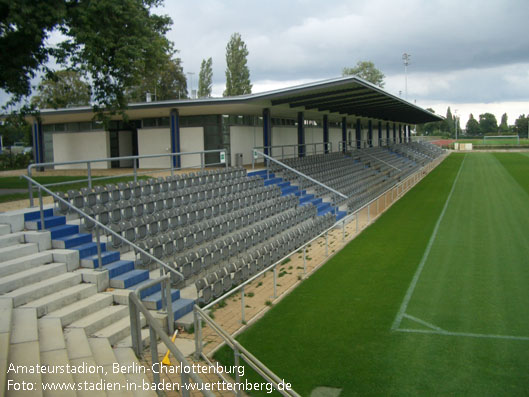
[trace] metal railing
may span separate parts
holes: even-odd
[[[136,183],[138,175],[146,175],[163,171],[170,170],[173,177],[174,171],[189,168],[199,168],[203,169],[207,166],[223,165],[228,168],[227,153],[226,149],[216,149],[214,150],[208,150],[192,152],[165,153],[161,154],[127,156],[85,160],[81,160],[62,162],[51,162],[30,164],[27,169],[27,174],[31,179],[33,169],[38,168],[48,168],[65,165],[71,165],[86,164],[87,178],[72,181],[52,183],[42,185],[48,187],[87,182],[89,188],[92,188],[92,181],[111,179],[118,177],[128,177],[132,176]],[[92,163],[114,162],[124,160],[132,160],[132,164],[133,172],[132,173],[98,177],[92,177]],[[143,159],[163,158],[165,157],[169,158],[171,166],[166,168],[157,168],[156,170],[142,171],[138,171],[138,160]],[[183,167],[178,168],[174,166],[175,160],[184,156],[193,156],[200,155],[200,164]],[[210,153],[219,153],[219,163],[205,163],[205,155]],[[34,199],[32,185],[28,182],[28,192],[30,203],[30,207],[34,207]]]
[[[30,177],[22,174],[21,177],[26,179],[30,185],[34,185],[38,190],[39,203],[41,227],[42,231],[45,227],[45,222],[42,194],[42,191],[46,192],[55,199],[68,207],[86,220],[86,219],[95,224],[95,228],[97,244],[98,266],[98,270],[102,270],[100,232],[102,228],[107,234],[117,238],[127,245],[133,248],[136,253],[140,253],[148,257],[159,265],[160,273],[161,277],[167,272],[174,274],[182,280],[185,278],[181,273],[133,243],[103,224],[70,203]],[[163,305],[164,300],[162,300]]]
[[[262,146],[254,147],[253,150],[258,150],[262,152],[268,149],[268,155],[278,157],[277,151],[280,149],[281,152],[280,157],[282,159],[295,157],[299,157],[301,153],[305,156],[325,153],[332,152],[332,142],[319,142],[315,143],[295,144],[284,145],[268,146]],[[306,149],[312,149],[311,153]]]
[[[304,179],[309,181],[314,184],[319,186],[330,192],[332,195],[332,205],[335,207],[334,210],[336,213],[336,209],[335,205],[337,201],[336,198],[337,196],[346,199],[349,197],[342,193],[332,188],[297,170],[277,160],[270,156],[258,151],[254,148],[252,159],[254,159],[258,156],[262,157],[266,160],[266,164],[267,178],[269,177],[270,169],[270,162],[277,164],[287,170],[293,173],[302,178],[300,187],[300,190],[303,190],[303,180]],[[253,170],[256,164],[252,161],[252,168]]]
[[[160,339],[180,364],[180,368],[190,368],[192,367],[171,339],[165,332],[162,327],[140,300],[139,295],[141,291],[159,283],[170,285],[170,277],[166,275],[152,281],[134,292],[129,294],[129,311],[131,322],[131,334],[134,350],[137,357],[140,358],[143,352],[143,344],[141,334],[141,321],[140,314],[144,314],[143,315],[149,328],[149,333],[151,360],[153,365],[158,361],[158,338]],[[182,370],[181,375],[180,394],[185,397],[189,397],[191,394],[190,379],[196,384],[195,390],[200,390],[203,395],[209,397],[213,397],[216,395],[203,386],[204,382],[194,371],[188,371]],[[160,371],[152,371],[153,375],[153,380],[156,385],[160,384]],[[171,300],[170,288],[166,290],[167,300]],[[163,391],[157,390],[158,395],[165,395]]]

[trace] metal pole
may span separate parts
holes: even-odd
[[[92,188],[91,168],[91,166],[90,162],[87,162],[87,170],[88,184],[88,188]]]
[[[201,170],[205,169],[204,168],[204,156],[205,156],[203,152],[200,153],[200,158]]]
[[[328,233],[326,230],[325,235],[325,256],[328,256]]]
[[[157,337],[154,328],[151,326],[149,326],[150,340],[151,359],[152,363],[159,362],[158,350],[157,341]],[[160,376],[159,371],[152,371],[153,373],[153,379],[156,384],[160,384]]]
[[[235,372],[235,380],[237,384],[240,384],[240,375],[238,370],[240,363],[239,357],[240,355],[238,348],[235,346],[234,349],[234,365],[237,370]],[[242,396],[242,393],[239,387],[236,394],[238,397]]]
[[[30,207],[33,207],[34,205],[33,190],[31,180],[28,180],[28,190],[30,205]],[[32,168],[28,167],[28,177],[32,179],[32,174],[31,169]]]
[[[99,271],[103,270],[102,267],[101,251],[100,236],[99,225],[96,225],[96,232],[97,250],[98,262],[98,266],[97,266]]]
[[[367,217],[368,219],[367,224],[370,224],[370,204],[368,204],[367,209]]]
[[[342,222],[342,241],[345,241],[345,218]]]
[[[274,300],[277,296],[277,264],[273,269],[273,280]]]
[[[133,159],[133,168],[134,182],[137,182],[137,160],[135,159]]]
[[[165,298],[167,307],[168,323],[168,329],[170,334],[173,334],[174,330],[174,314],[172,306],[171,284],[170,279],[164,281],[165,286],[166,296]]]
[[[245,294],[244,291],[244,285],[241,289],[241,321],[244,325],[245,321],[245,315],[244,298]]]
[[[193,308],[194,323],[194,327],[195,333],[194,337],[195,341],[195,348],[194,359],[199,361],[201,352],[200,353],[199,340],[198,325],[200,320],[199,317],[198,312],[196,307]]]
[[[42,194],[40,186],[38,190],[39,206],[40,215],[41,225],[40,230],[44,230],[45,228],[44,212],[43,207],[43,199]]]
[[[182,389],[181,387],[182,396],[185,397],[190,397],[189,386],[189,375],[182,371],[181,375]]]
[[[304,246],[303,249],[303,257],[304,273],[304,277],[307,273],[307,269],[306,254],[306,246]]]
[[[359,231],[359,222],[358,218],[359,216],[359,212],[357,212],[355,216],[356,220],[356,233],[360,232]]]

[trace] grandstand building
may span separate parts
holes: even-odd
[[[93,121],[94,114],[91,107],[82,107],[41,111],[40,119],[33,124],[35,162],[62,162],[88,159],[184,152],[194,152],[216,149],[227,149],[229,164],[251,164],[252,148],[259,147],[269,154],[269,146],[298,145],[328,142],[324,151],[338,151],[342,142],[347,142],[347,146],[361,148],[408,142],[411,125],[440,120],[439,116],[397,97],[357,77],[343,77],[267,92],[234,97],[175,100],[130,104],[127,111],[128,121],[116,116],[106,131],[101,124]],[[138,168],[168,168],[169,158],[140,159]],[[198,164],[198,157],[187,156],[174,159],[174,166],[183,168]],[[93,165],[97,168],[132,167],[132,159]],[[218,161],[218,153],[208,153],[205,158],[206,164]],[[301,148],[297,155],[301,157],[305,154]]]

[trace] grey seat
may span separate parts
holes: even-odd
[[[121,182],[117,186],[121,196],[121,200],[129,200],[131,197],[132,193],[129,184]]]

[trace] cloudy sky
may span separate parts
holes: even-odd
[[[474,0],[458,1],[412,0],[408,1],[388,0],[270,0],[266,2],[245,0],[206,0],[178,1],[166,0],[164,6],[155,12],[171,15],[174,24],[169,36],[179,50],[185,72],[192,72],[192,85],[196,88],[201,59],[213,57],[213,95],[222,95],[225,82],[225,47],[232,33],[239,31],[249,50],[248,63],[255,92],[340,76],[343,66],[354,66],[358,60],[371,60],[386,76],[386,90],[397,95],[405,90],[402,53],[411,53],[411,63],[408,68],[408,99],[444,115],[448,105],[457,110],[464,124],[471,111],[476,116],[489,110],[499,119],[504,111],[508,113],[511,124],[520,113],[529,113],[529,0]]]

